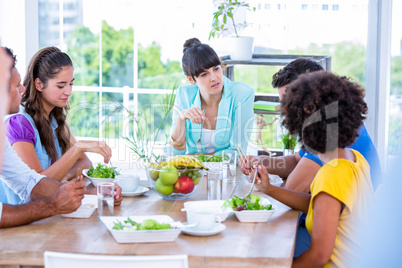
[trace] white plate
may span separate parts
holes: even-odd
[[[138,187],[136,190],[137,191],[131,192],[122,192],[122,195],[128,197],[138,196],[142,195],[150,190],[148,189],[150,188],[139,186]]]
[[[95,195],[84,195],[84,199],[82,199],[82,203],[80,207],[74,212],[67,214],[62,214],[63,217],[80,218],[89,218],[96,209],[97,207],[97,196]]]
[[[99,184],[105,182],[115,182],[115,179],[111,178],[93,178],[88,176],[87,174],[89,169],[84,169],[82,172],[83,175],[88,178],[95,187]]]
[[[133,231],[123,230],[113,230],[114,222],[118,221],[124,222],[128,217],[132,220],[137,222],[141,222],[147,219],[153,219],[161,223],[168,223],[170,224],[174,222],[173,219],[166,215],[145,215],[147,216],[118,216],[100,217],[100,220],[103,222],[114,238],[118,243],[140,243],[163,242],[169,242],[173,241],[177,238],[181,231],[179,228],[162,230],[137,230]]]
[[[212,209],[217,211],[217,214],[220,218],[221,222],[225,221],[228,216],[233,212],[232,208],[228,207],[226,208],[222,208],[223,203],[224,204],[225,200],[203,200],[201,201],[189,201],[184,203],[184,208],[185,210],[190,209],[203,209],[208,210]]]
[[[195,230],[197,229],[193,227],[191,228],[182,228],[182,232],[188,235],[197,236],[209,236],[217,234],[221,232],[226,229],[226,226],[224,224],[220,223],[221,224],[217,224],[213,229],[205,231]]]

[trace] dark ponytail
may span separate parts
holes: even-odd
[[[207,69],[220,65],[221,65],[221,61],[216,53],[210,46],[206,44],[202,44],[197,38],[192,38],[185,41],[183,47],[182,68],[186,76],[190,76],[194,79]]]

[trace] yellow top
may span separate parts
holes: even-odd
[[[355,250],[359,247],[358,235],[359,225],[354,223],[361,218],[369,207],[374,198],[373,189],[370,177],[370,169],[369,165],[363,156],[355,150],[351,150],[355,156],[355,162],[344,159],[333,159],[321,168],[315,177],[311,185],[311,197],[306,222],[306,227],[309,233],[312,233],[314,213],[314,199],[320,192],[324,192],[334,197],[344,204],[344,208],[340,216],[337,231],[334,248],[329,261],[324,267],[346,267],[346,264],[353,260]]]

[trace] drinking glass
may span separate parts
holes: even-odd
[[[113,216],[114,212],[114,183],[108,182],[104,183],[102,183],[97,185],[98,210],[98,219],[102,216]]]
[[[207,180],[207,186],[208,200],[221,200],[222,198],[222,171],[217,169],[215,170],[210,170],[208,171]]]
[[[228,150],[223,150],[222,152],[222,156],[223,180],[230,183],[235,182],[236,176],[236,169],[237,153],[236,151]]]

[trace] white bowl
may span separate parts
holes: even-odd
[[[217,214],[222,222],[225,221],[228,216],[233,212],[232,208],[228,207],[222,208],[222,204],[223,205],[225,201],[223,200],[204,200],[202,201],[192,201],[184,202],[184,210],[187,211],[192,209],[197,210],[213,210],[217,211]]]
[[[128,217],[132,220],[136,222],[141,222],[147,219],[153,219],[161,223],[167,223],[171,224],[174,222],[173,219],[166,215],[149,215],[145,216],[121,216],[116,217],[112,216],[106,217],[100,217],[100,219],[105,225],[115,239],[117,243],[140,243],[163,242],[170,242],[175,240],[181,232],[180,228],[167,229],[163,230],[132,230],[134,231],[126,230],[113,230],[114,222],[127,220]]]
[[[94,178],[87,175],[88,171],[88,169],[84,169],[82,172],[82,173],[85,177],[89,178],[89,179],[94,186],[96,187],[98,184],[106,182],[115,182],[116,179],[112,178]]]
[[[84,198],[80,207],[74,212],[67,214],[62,214],[63,217],[82,218],[89,218],[95,210],[97,207],[97,196],[95,195],[84,195]]]
[[[267,222],[275,211],[276,209],[277,208],[273,205],[271,210],[250,210],[234,211],[235,214],[237,218],[240,222]]]

